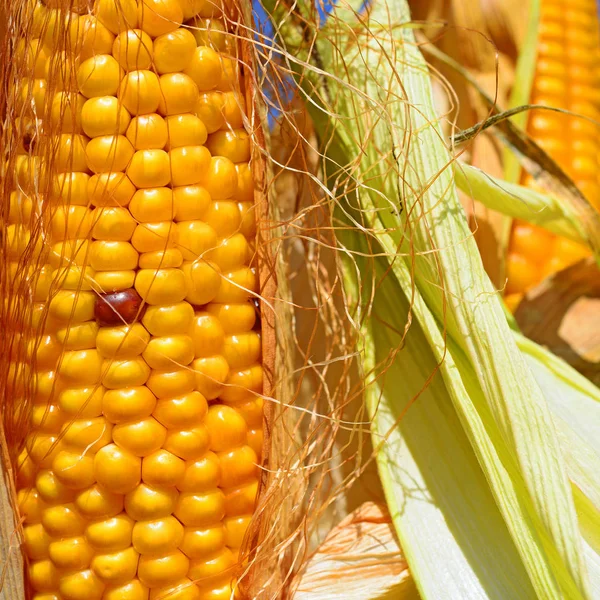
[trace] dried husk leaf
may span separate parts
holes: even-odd
[[[305,569],[293,584],[295,591],[293,600],[331,600],[343,597],[347,600],[411,600],[419,597],[409,572],[408,567],[397,540],[390,515],[385,506],[367,501],[331,530],[322,544],[310,559]]]

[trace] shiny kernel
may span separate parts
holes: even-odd
[[[171,305],[153,306],[149,306],[146,311],[142,320],[144,326],[153,336],[166,336],[172,334],[179,334],[188,332],[194,317],[194,311],[190,304],[186,302],[180,302]]]
[[[35,594],[32,598],[32,600],[60,600],[60,599],[56,594],[49,592],[50,593],[45,593]]]
[[[93,138],[87,145],[86,152],[87,165],[91,171],[97,174],[112,172],[121,172],[125,170],[134,156],[134,151],[133,147],[127,138],[122,135],[110,135]]]
[[[158,401],[154,411],[153,416],[168,429],[181,429],[195,423],[200,423],[205,416],[208,409],[206,401],[200,393],[195,391],[178,397],[163,399]]]
[[[146,150],[140,150],[135,153],[127,170],[127,174],[133,183],[139,188],[154,188],[166,186],[172,179],[172,166],[170,160],[170,155],[164,151],[159,149],[148,149]]]
[[[136,150],[159,149],[164,148],[167,142],[168,131],[165,119],[156,113],[151,113],[135,117],[131,122],[126,132],[127,137]]]
[[[93,237],[97,240],[129,241],[136,227],[136,223],[127,209],[118,207],[104,207],[93,210],[93,226],[92,233]]]
[[[166,586],[152,588],[150,595],[150,600],[159,600],[163,599],[170,600],[201,600],[201,593],[198,587],[188,578],[185,578]]]
[[[234,408],[244,419],[248,427],[255,427],[260,428],[263,422],[264,402],[262,398],[250,395],[240,402],[235,404]]]
[[[135,577],[138,565],[139,555],[132,546],[131,547],[108,554],[97,554],[91,562],[91,569],[99,579],[108,585],[117,585],[124,584],[130,581]]]
[[[139,266],[142,269],[179,268],[183,263],[183,257],[180,251],[176,248],[167,248],[166,250],[147,252],[140,255]]]
[[[178,114],[166,117],[166,121],[168,132],[167,149],[172,149],[177,147],[202,145],[206,142],[208,134],[205,126],[199,118],[191,114]]]
[[[76,495],[75,491],[67,487],[59,481],[51,470],[43,470],[38,473],[35,484],[40,499],[47,504],[54,504],[67,503],[73,501]]]
[[[186,284],[186,278],[182,270],[178,269],[141,269],[137,274],[135,284],[135,288],[144,300],[151,305],[167,305],[181,302],[186,296],[187,291]]]
[[[235,202],[222,200],[212,202],[207,209],[203,218],[215,231],[219,237],[227,237],[238,232],[241,222],[241,217],[239,208]]]
[[[173,199],[175,207],[175,220],[179,222],[184,221],[195,221],[201,219],[212,201],[206,189],[198,185],[190,185],[192,186],[177,187],[173,189]]]
[[[246,163],[235,164],[238,177],[238,181],[237,190],[234,199],[239,202],[244,204],[245,211],[241,215],[243,220],[245,216],[245,212],[252,208],[253,208],[254,198],[254,182],[250,166]],[[250,235],[243,233],[248,237],[250,237]]]
[[[196,184],[202,179],[210,164],[210,153],[205,146],[184,146],[170,150],[169,154],[171,165],[171,182],[173,186],[186,186]]]
[[[159,113],[165,115],[177,115],[183,113],[189,113],[193,111],[198,101],[199,95],[198,88],[192,79],[188,76],[182,73],[169,73],[162,75],[159,79],[161,94],[158,109]]]
[[[136,0],[120,0],[118,4],[113,0],[95,0],[94,7],[94,13],[102,24],[113,33],[117,34],[122,31],[129,28],[135,28],[137,24],[137,5]]]
[[[221,467],[219,459],[214,453],[209,451],[201,457],[194,460],[187,461],[185,465],[185,471],[183,476],[176,487],[182,492],[204,492],[214,489],[220,485],[221,473]]]
[[[86,171],[88,166],[86,158],[88,144],[84,135],[70,134],[61,134],[51,138],[51,150],[54,154],[53,170],[57,173],[72,172],[70,171],[82,172]]]
[[[98,331],[98,326],[95,322],[92,321],[65,327],[58,329],[56,333],[56,337],[59,343],[63,346],[65,350],[80,350],[91,349],[95,347],[95,342]]]
[[[246,445],[227,451],[218,453],[221,469],[221,486],[224,488],[232,488],[240,485],[258,477],[258,458],[253,449]]]
[[[123,513],[116,516],[101,521],[97,521],[89,524],[85,530],[85,536],[88,541],[93,547],[102,552],[108,552],[126,549],[131,545],[134,522],[130,517]]]
[[[144,350],[150,340],[150,335],[140,323],[133,323],[135,324],[115,327],[104,327],[100,329],[97,338],[97,348],[101,355],[106,358],[133,358],[140,355]]]
[[[198,46],[207,46],[220,51],[226,50],[227,44],[226,30],[222,21],[208,18],[197,17],[192,20],[192,31]],[[189,0],[198,4],[201,0]],[[204,4],[208,4],[208,2],[201,2]]]
[[[83,418],[96,417],[102,415],[102,398],[104,395],[104,387],[93,386],[93,387],[68,388],[58,394],[58,404],[63,412],[71,417]]]
[[[201,92],[212,90],[219,84],[222,74],[221,58],[217,52],[207,46],[198,46],[195,51],[190,62],[183,72],[189,75],[196,84]]]
[[[76,19],[71,22],[69,31],[71,44],[71,49],[82,61],[94,55],[109,54],[111,51],[114,39],[114,35],[100,22],[96,16],[90,14],[86,14]]]
[[[81,122],[83,130],[88,137],[111,136],[125,133],[129,125],[131,118],[127,111],[114,96],[102,96],[92,98],[86,101],[81,111]]]
[[[251,514],[254,512],[255,504],[258,491],[258,481],[256,480],[234,489],[225,491],[226,497],[225,501],[226,505],[226,512],[227,516],[235,516]]]
[[[130,288],[125,290],[103,293],[98,296],[94,311],[96,319],[101,326],[116,326],[129,323],[134,323],[143,313],[145,308],[143,304],[142,299],[134,289]]]
[[[19,515],[23,518],[25,523],[30,524],[39,523],[42,519],[43,514],[46,508],[46,505],[42,499],[38,491],[34,489],[21,489],[17,495],[17,505],[19,509]]]
[[[163,445],[164,449],[185,460],[193,460],[201,456],[208,450],[209,444],[209,436],[205,426],[200,424],[182,431],[172,430],[168,430],[166,439]]]
[[[112,54],[122,68],[128,71],[149,69],[152,63],[153,51],[153,45],[152,40],[148,34],[139,29],[129,29],[120,33],[116,38],[112,47]]]
[[[20,454],[17,460],[16,469],[17,485],[19,489],[32,486],[34,482],[37,469],[36,465],[31,459],[26,449],[23,449]]]
[[[158,73],[162,74],[182,71],[189,65],[195,52],[197,44],[193,34],[187,29],[179,28],[174,31],[161,35],[154,40],[154,63]]]
[[[94,461],[94,471],[96,480],[108,490],[117,494],[126,494],[136,488],[141,481],[141,459],[130,452],[119,447],[115,444],[109,444],[100,450],[96,455]]]
[[[59,584],[60,576],[59,571],[49,559],[39,561],[29,564],[28,573],[28,580],[32,588],[38,592],[55,592]]]
[[[84,531],[86,525],[86,521],[78,512],[74,504],[63,504],[48,508],[42,513],[42,524],[47,533],[52,537],[60,538],[81,535]]]
[[[30,560],[41,560],[49,557],[48,549],[52,539],[45,530],[41,523],[23,526],[23,535],[24,549],[27,556]]]
[[[97,207],[112,206],[119,206],[124,207],[128,205],[136,191],[135,187],[126,175],[122,173],[102,173],[91,177],[89,181],[87,190],[89,197],[91,203]]]
[[[191,367],[174,371],[153,371],[147,383],[150,389],[155,395],[159,399],[172,396],[176,396],[188,393],[194,390],[195,382],[195,376]]]
[[[150,455],[145,457],[142,462],[142,478],[144,482],[149,485],[162,486],[177,486],[185,471],[185,462],[167,450],[161,449]]]
[[[207,585],[209,581],[213,580],[219,576],[231,575],[232,568],[236,566],[236,560],[232,552],[227,548],[223,548],[218,554],[207,559],[196,559],[191,561],[188,576],[193,580],[197,580],[200,587]]]
[[[176,551],[183,539],[184,529],[180,522],[172,516],[169,516],[164,518],[150,521],[141,521],[136,523],[134,527],[132,539],[135,550],[141,555],[152,554],[164,555]]]
[[[57,454],[52,463],[52,468],[57,478],[67,487],[77,490],[86,488],[92,485],[95,481],[93,462],[94,458],[92,454],[78,454],[68,451],[62,451]]]
[[[201,93],[195,111],[194,111],[204,124],[208,133],[213,133],[226,125],[222,108],[222,101],[221,92],[209,92],[207,93]]]
[[[222,303],[224,304],[245,302],[254,297],[257,290],[257,283],[256,276],[253,270],[247,267],[243,267],[234,271],[224,274],[218,292],[212,301],[216,303]]]
[[[196,382],[196,390],[200,392],[207,400],[212,400],[217,398],[223,390],[223,385],[227,379],[229,372],[229,367],[223,356],[217,355],[216,356],[200,358],[193,361],[191,366],[195,374]]]
[[[131,243],[122,241],[115,241],[102,240],[91,243],[89,261],[91,266],[97,271],[112,271],[136,269],[138,262],[138,253]]]
[[[144,386],[150,375],[150,369],[141,357],[137,357],[132,359],[106,359],[104,363],[102,383],[108,390],[115,390],[126,387]]]
[[[233,549],[241,548],[244,538],[244,537],[250,523],[251,516],[243,516],[241,517],[232,517],[224,519],[227,546]]]
[[[218,452],[242,446],[246,443],[247,426],[242,416],[233,408],[219,404],[215,404],[209,408],[205,423],[209,431],[210,437],[211,450]]]
[[[260,335],[255,332],[248,332],[230,336],[225,339],[222,354],[227,361],[231,369],[240,369],[249,367],[253,364],[259,362],[261,357],[261,342]]]
[[[214,300],[218,295],[222,280],[222,276],[219,267],[215,264],[205,260],[200,259],[193,262],[184,262],[181,268],[184,278],[186,289],[186,294],[185,299],[192,304],[197,305],[205,305]]]
[[[138,20],[140,28],[153,37],[157,37],[176,30],[181,24],[183,20],[183,13],[178,0],[140,0],[138,7]]]
[[[126,271],[104,271],[96,273],[94,280],[95,288],[100,294],[105,294],[113,292],[124,291],[133,287],[135,279],[135,270],[128,270]]]
[[[58,406],[54,405],[40,405],[32,407],[30,421],[32,428],[48,433],[57,433],[63,425],[64,418]]]
[[[216,524],[224,517],[225,511],[225,503],[223,494],[220,490],[216,490],[205,493],[182,492],[179,496],[175,510],[175,515],[184,525],[192,527],[202,527]]]
[[[183,221],[178,223],[178,246],[185,260],[194,260],[201,257],[210,250],[217,246],[217,236],[214,230],[208,225],[202,221]]]
[[[51,433],[47,434],[38,432],[31,432],[27,438],[26,447],[32,460],[37,464],[39,468],[50,468],[55,458],[59,451],[60,442],[56,434]]]
[[[221,56],[221,63],[222,71],[221,78],[217,87],[220,91],[227,91],[240,88],[240,72],[239,63],[237,59],[225,56]]]
[[[143,354],[144,359],[152,369],[163,370],[169,370],[179,366],[184,366],[190,363],[194,356],[192,339],[186,335],[174,335],[165,337],[156,337],[151,340]]]
[[[220,523],[211,528],[199,528],[185,527],[183,539],[179,549],[186,554],[191,559],[195,559],[206,558],[219,552],[225,545],[225,529]]]
[[[88,98],[103,96],[112,96],[116,94],[122,74],[121,68],[115,59],[109,55],[95,55],[84,61],[80,65],[77,70],[77,82],[81,93]]]
[[[87,570],[65,575],[60,579],[59,591],[60,595],[63,600],[101,600],[104,589],[104,585],[98,577],[91,570]]]
[[[134,422],[120,423],[115,426],[113,432],[113,439],[118,446],[130,452],[136,456],[142,457],[147,456],[157,451],[164,443],[166,436],[166,429],[151,417]]]
[[[264,430],[260,427],[255,429],[251,429],[248,433],[248,444],[259,458],[262,454],[264,445]]]
[[[174,552],[157,556],[153,556],[141,555],[138,570],[138,576],[141,582],[151,588],[175,583],[187,574],[189,566],[189,560],[181,551],[175,550]]]
[[[191,334],[194,343],[195,357],[197,358],[211,356],[219,354],[223,346],[225,334],[222,324],[217,316],[204,312],[197,312],[194,318]]]
[[[132,243],[136,250],[141,253],[161,251],[167,248],[173,247],[177,243],[178,237],[178,225],[170,220],[156,223],[142,223],[137,226],[132,238]]]
[[[114,493],[96,484],[78,494],[75,503],[80,513],[86,518],[92,520],[109,518],[117,515],[121,513],[123,509],[123,495]]]
[[[233,403],[240,402],[248,397],[248,392],[259,394],[262,392],[263,378],[263,370],[260,363],[246,369],[230,372],[226,382],[227,384],[221,393],[221,401],[228,403]]]
[[[235,164],[230,159],[223,156],[213,156],[209,166],[203,176],[202,183],[211,196],[212,200],[226,200],[235,196],[238,184],[238,177]]]
[[[72,323],[82,323],[90,320],[94,318],[94,306],[96,299],[94,292],[78,292],[74,290],[58,290],[51,299],[48,312],[49,316],[61,321],[68,321]]]
[[[93,556],[93,550],[89,545],[84,537],[79,536],[52,542],[49,547],[49,556],[55,566],[59,569],[80,570],[88,567]]]
[[[119,85],[118,96],[129,113],[134,116],[155,113],[158,107],[160,99],[160,87],[158,77],[152,71],[146,70],[140,70],[127,73]]]
[[[222,271],[228,271],[239,268],[247,264],[250,254],[250,248],[246,238],[240,233],[225,239],[215,248],[207,254],[207,258],[219,266]]]
[[[254,306],[249,302],[239,304],[209,304],[205,310],[211,315],[217,318],[225,333],[240,333],[250,331],[254,327],[256,320],[256,311]]]
[[[82,95],[74,92],[68,92],[62,91],[55,94],[53,98],[50,113],[50,123],[51,131],[65,133],[77,133],[81,132],[83,114],[81,113],[86,102],[86,98]]]
[[[124,584],[112,587],[104,592],[103,600],[148,600],[149,592],[148,588],[143,585],[138,579],[134,579]]]
[[[148,223],[172,220],[174,215],[174,208],[173,192],[170,188],[162,187],[157,188],[150,188],[138,190],[132,199],[129,206],[129,210],[134,219],[141,223]]]
[[[60,364],[57,371],[66,383],[75,387],[81,387],[94,384],[99,383],[102,371],[102,361],[98,352],[94,349],[70,351],[64,353]]]
[[[153,487],[145,484],[141,484],[134,490],[125,496],[125,508],[128,515],[136,521],[153,520],[169,516],[173,513],[178,497],[178,492],[172,487]]]

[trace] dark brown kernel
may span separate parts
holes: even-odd
[[[100,326],[116,326],[126,324],[130,324],[142,318],[145,307],[141,307],[143,302],[141,297],[135,289],[131,288],[126,290],[102,294],[97,297],[94,311],[95,317]]]

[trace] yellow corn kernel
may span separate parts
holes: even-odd
[[[137,116],[156,112],[160,101],[160,87],[158,77],[152,71],[146,70],[140,70],[127,73],[118,86],[118,96],[121,101],[130,114]]]
[[[140,223],[148,223],[172,220],[174,215],[174,208],[173,191],[165,187],[139,189],[130,202],[129,209],[131,216]]]
[[[92,176],[89,181],[87,190],[89,197],[91,203],[97,207],[110,206],[119,206],[124,207],[128,205],[136,191],[136,188],[125,174],[112,172],[110,173],[103,173]]]
[[[154,64],[158,73],[162,74],[183,71],[190,63],[195,52],[197,44],[193,34],[187,29],[179,28],[175,30],[157,37],[154,41]]]
[[[24,547],[27,557],[33,561],[42,560],[49,557],[49,546],[52,540],[41,523],[34,524],[23,526],[23,539]]]
[[[94,13],[103,25],[115,35],[128,28],[135,28],[138,22],[137,13],[137,5],[136,0],[120,0],[118,4],[112,0],[95,0],[94,7]]]
[[[200,423],[207,413],[207,402],[199,392],[195,391],[181,396],[160,400],[158,401],[154,410],[153,415],[161,424],[170,429],[183,428],[191,423]]]
[[[65,600],[101,600],[105,586],[92,570],[86,570],[65,575],[60,578],[60,582],[58,589],[61,597]]]
[[[56,538],[77,536],[84,533],[86,522],[77,510],[74,504],[70,503],[47,508],[42,512],[42,524],[47,533],[52,537]]]
[[[190,77],[182,73],[168,73],[160,76],[159,81],[161,93],[158,109],[158,112],[163,115],[176,115],[193,111],[198,101],[199,95],[198,87]]]
[[[202,145],[206,142],[208,135],[205,125],[199,118],[191,114],[177,114],[166,117],[166,123],[168,131],[167,149],[171,149],[186,146],[197,146]]]
[[[172,516],[169,516],[164,518],[151,521],[139,521],[134,527],[132,539],[133,546],[138,553],[142,555],[151,554],[151,555],[162,554],[167,554],[178,549],[183,539],[184,533],[184,529],[180,522]]]
[[[84,537],[80,536],[52,542],[49,546],[49,556],[54,565],[59,569],[80,570],[88,567],[93,556],[93,550],[89,545]]]
[[[137,267],[139,254],[130,242],[99,240],[92,243],[90,247],[89,264],[97,271],[113,271],[134,269]]]
[[[132,546],[131,547],[107,554],[97,554],[91,562],[91,569],[96,576],[104,583],[111,586],[128,583],[135,577],[138,565],[139,555]]]
[[[234,197],[237,191],[238,183],[238,178],[236,166],[230,159],[223,156],[214,156],[211,160],[209,167],[205,172],[202,179],[202,184],[209,193],[213,200],[226,200]]]
[[[141,70],[150,69],[153,59],[153,47],[152,40],[148,34],[139,29],[130,29],[120,33],[116,38],[112,47],[112,54],[122,68],[128,71]]]
[[[196,84],[201,92],[212,90],[218,85],[221,79],[222,73],[221,59],[218,53],[208,46],[198,46],[188,65],[184,70],[185,74],[189,75]]]
[[[206,189],[199,185],[193,185],[189,186],[177,187],[173,189],[173,199],[175,207],[175,220],[179,222],[184,221],[188,221],[201,220],[211,202],[211,198]]]
[[[226,535],[226,542],[227,546],[233,549],[237,549],[241,547],[250,522],[251,516],[242,516],[240,517],[231,517],[224,519],[224,523]]]
[[[97,482],[105,487],[109,491],[119,494],[126,494],[133,490],[141,481],[141,459],[137,456],[115,444],[108,444],[98,451],[94,459],[94,474]]]
[[[148,456],[144,457],[142,464],[142,478],[145,484],[155,486],[176,486],[184,475],[185,471],[185,462],[167,450],[161,449]]]
[[[38,473],[35,483],[36,489],[41,500],[46,503],[51,505],[55,504],[66,503],[73,501],[76,495],[75,491],[67,487],[59,481],[51,470],[43,470]]]
[[[185,526],[196,527],[207,527],[215,524],[223,519],[225,512],[225,499],[222,490],[213,490],[205,493],[195,492],[180,492],[174,514]]]
[[[175,583],[187,574],[189,567],[189,560],[179,549],[173,552],[156,556],[141,555],[138,570],[138,576],[141,582],[149,588],[160,587]]]
[[[169,156],[171,164],[171,182],[173,186],[186,186],[196,184],[202,179],[203,175],[210,163],[211,156],[209,150],[204,146],[185,146],[174,148],[169,151]]]
[[[161,448],[166,437],[166,429],[151,417],[137,421],[117,424],[114,428],[113,433],[113,439],[118,446],[127,450],[136,456],[144,457],[149,455]]]
[[[183,539],[180,546],[180,550],[186,554],[191,559],[201,559],[214,555],[224,548],[225,544],[225,528],[220,524],[213,527],[203,529],[203,528],[184,527],[184,532]]]
[[[189,578],[185,578],[166,586],[156,587],[150,591],[150,596],[151,600],[158,600],[162,598],[167,598],[170,600],[201,600],[201,593],[198,587]]]
[[[201,456],[208,450],[209,444],[209,436],[205,426],[200,424],[192,428],[184,430],[167,430],[167,435],[163,446],[164,449],[185,460],[193,460]]]
[[[101,96],[115,96],[118,89],[122,74],[121,69],[117,61],[111,56],[107,54],[105,55],[95,55],[82,62],[77,71],[77,81],[80,91],[85,97],[90,98]]]
[[[141,0],[138,7],[138,21],[142,29],[154,38],[176,30],[183,21],[183,12],[178,0]]]
[[[219,458],[212,452],[208,452],[203,456],[191,461],[186,462],[183,476],[177,485],[178,489],[183,492],[199,492],[208,491],[215,488],[220,485],[221,473],[221,468]]]
[[[59,572],[52,562],[48,559],[37,561],[30,564],[28,570],[28,576],[29,582],[34,590],[38,592],[52,592],[57,589],[59,582]]]
[[[67,487],[77,490],[86,488],[90,486],[95,482],[95,478],[93,466],[93,455],[87,454],[75,453],[71,451],[60,451],[53,460],[51,466],[57,478]]]
[[[199,259],[192,262],[186,262],[182,265],[181,270],[183,272],[186,289],[186,294],[185,299],[192,304],[200,306],[207,304],[215,300],[218,295],[222,282],[222,276],[219,268],[216,264],[205,260]]]
[[[180,251],[176,248],[168,248],[163,250],[144,253],[140,255],[139,266],[142,269],[179,268],[183,263],[183,257]]]
[[[128,270],[126,271],[109,271],[97,272],[94,277],[94,289],[101,293],[104,293],[127,290],[133,287],[135,279],[135,270]]]
[[[103,136],[112,136],[123,134],[127,131],[131,118],[127,111],[114,96],[98,96],[90,99],[86,101],[81,110],[81,125],[86,135],[91,138]]]
[[[172,396],[182,395],[193,391],[195,386],[195,376],[193,370],[188,368],[171,371],[154,371],[150,376],[147,383],[148,387],[156,397],[160,399]]]
[[[231,571],[236,564],[236,560],[232,552],[227,548],[223,548],[219,553],[209,559],[195,559],[190,562],[189,577],[193,580],[197,581],[199,586],[204,586],[209,582],[221,577]]]
[[[121,513],[123,509],[123,495],[113,493],[101,486],[96,484],[79,493],[75,501],[75,504],[81,514],[86,518],[91,520],[109,518]]]
[[[75,54],[79,56],[82,61],[94,55],[110,54],[115,36],[99,21],[97,17],[91,14],[86,14],[72,21],[69,32],[72,49]]]
[[[124,359],[133,358],[140,355],[146,348],[150,339],[150,335],[140,323],[133,323],[135,324],[115,327],[102,327],[98,333],[96,340],[96,347],[101,355],[106,358],[115,358]]]
[[[88,524],[85,530],[85,536],[89,543],[97,550],[103,552],[122,550],[127,548],[131,545],[134,522],[130,517],[123,513],[102,521],[98,521]]]
[[[177,502],[178,492],[172,487],[153,487],[143,483],[125,496],[125,509],[128,515],[136,521],[154,520],[172,515]]]
[[[154,113],[140,115],[136,117],[131,121],[126,133],[127,137],[136,150],[159,149],[164,148],[167,142],[168,132],[166,121],[159,115]]]
[[[229,373],[229,366],[224,358],[220,355],[195,359],[191,365],[195,376],[196,389],[208,400],[216,399],[224,390],[224,384],[228,377]]]
[[[104,593],[103,600],[148,600],[149,590],[137,579],[133,579],[124,585],[113,586]]]
[[[93,138],[87,145],[86,150],[87,167],[96,174],[112,172],[122,172],[129,164],[134,154],[134,150],[128,139],[123,135],[107,135]]]
[[[166,186],[172,181],[172,165],[170,161],[170,155],[164,151],[159,149],[146,149],[135,152],[127,170],[127,174],[131,181],[139,188],[154,188]]]
[[[179,269],[142,269],[137,272],[135,283],[135,288],[143,299],[149,304],[154,305],[166,305],[175,304],[183,301],[187,294],[186,281],[183,271]]]
[[[225,507],[226,513],[228,517],[251,514],[254,510],[258,489],[258,480],[254,480],[237,488],[230,490],[226,490]]]
[[[247,482],[252,479],[256,478],[258,474],[258,458],[255,452],[250,447],[246,445],[231,450],[218,453],[221,469],[221,478],[220,485],[224,488],[232,488]]]

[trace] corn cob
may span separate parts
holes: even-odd
[[[236,52],[218,8],[203,0],[96,0],[91,10],[61,10],[53,1],[28,3],[33,33],[15,49],[15,70],[30,77],[16,77],[13,91],[19,112],[15,143],[19,148],[12,172],[13,190],[4,215],[9,276],[19,290],[8,300],[10,313],[31,297],[31,314],[14,321],[15,336],[26,341],[27,355],[12,356],[9,392],[19,406],[32,399],[28,432],[16,466],[19,511],[22,517],[28,581],[35,600],[230,599],[244,534],[254,509],[262,441],[262,387],[261,340],[253,295],[258,289],[253,261],[255,241],[254,186],[250,169],[250,138],[244,129],[243,83]]]
[[[568,110],[600,122],[600,35],[596,0],[578,0],[571,2],[560,0],[541,0],[538,54],[531,102]],[[600,126],[577,117],[546,111],[531,111],[528,123],[528,133],[565,171],[593,205],[600,210]],[[590,253],[585,247],[551,234],[540,228],[524,222],[516,222],[513,227],[507,260],[507,303],[514,309],[526,291],[548,276],[576,262]],[[525,176],[522,182],[526,185],[534,185],[531,177]]]

